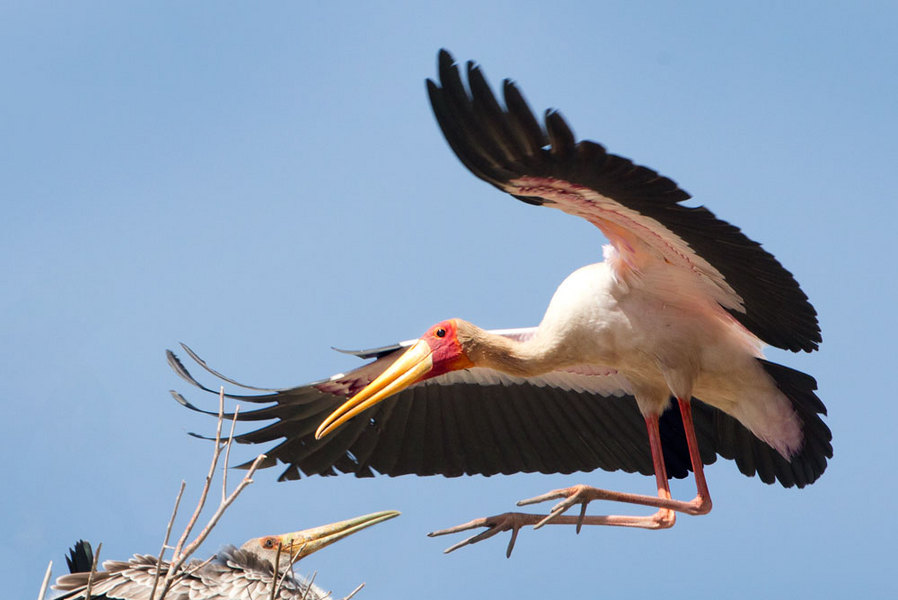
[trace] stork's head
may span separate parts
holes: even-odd
[[[318,527],[280,535],[271,535],[252,539],[244,543],[240,548],[252,553],[273,565],[278,557],[278,551],[280,547],[279,570],[283,570],[299,560],[341,539],[366,528],[399,515],[398,511],[382,511]]]
[[[413,384],[455,370],[465,369],[474,366],[465,351],[465,329],[471,325],[458,319],[449,319],[433,326],[399,357],[379,376],[325,419],[316,431],[316,440],[324,437],[351,418]]]

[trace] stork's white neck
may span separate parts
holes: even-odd
[[[554,345],[546,342],[547,338],[543,336],[534,336],[524,341],[515,340],[482,329],[466,321],[458,320],[458,338],[468,358],[478,367],[490,368],[513,376],[524,377],[540,375],[564,366]]]
[[[592,364],[612,365],[617,357],[616,331],[627,324],[619,322],[616,293],[619,284],[606,264],[599,263],[579,269],[566,278],[555,292],[542,320],[532,335],[521,341],[484,330],[468,322],[458,320],[458,338],[468,357],[476,366],[489,368],[511,375],[522,377],[534,376],[577,365]]]

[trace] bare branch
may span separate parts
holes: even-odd
[[[187,577],[191,575],[198,570],[207,565],[217,558],[217,554],[214,554],[202,562],[197,562],[196,564],[192,564],[184,570],[182,577]]]
[[[91,599],[91,590],[94,576],[97,571],[98,560],[102,546],[102,543],[99,543],[94,554],[90,572],[89,571],[86,587],[84,594],[84,598]]]
[[[163,599],[176,581],[196,569],[192,567],[187,572],[183,571],[184,564],[206,539],[226,511],[244,489],[253,482],[252,478],[262,461],[266,458],[265,454],[257,456],[244,477],[229,496],[226,492],[226,471],[239,405],[235,411],[230,433],[226,443],[222,444],[221,433],[224,417],[224,388],[220,387],[219,408],[212,460],[196,507],[181,536],[172,554],[172,558],[164,577],[160,599]],[[188,544],[187,540],[205,506],[223,446],[226,448],[221,502],[205,526],[193,541]]]
[[[226,447],[225,456],[222,471],[222,502],[225,501],[227,494],[227,476],[230,450],[233,443],[233,438],[237,419],[240,408],[240,406],[236,405],[231,423],[231,426]]]
[[[253,462],[245,476],[230,495],[220,505],[196,539],[184,548],[182,555],[173,566],[173,570],[179,568],[183,563],[206,539],[225,511],[236,499],[245,487],[253,483],[252,477],[262,461],[266,459],[266,455],[260,454]]]
[[[152,589],[150,595],[150,600],[154,600],[159,579],[165,551],[168,545],[173,524],[176,518],[182,496],[186,486],[186,482],[182,480],[176,499],[172,513],[167,526],[163,542],[157,560]]]
[[[49,583],[50,578],[52,573],[52,564],[53,566],[52,559],[48,564],[41,586],[39,593],[38,600],[44,600],[45,598]]]
[[[222,442],[222,430],[224,418],[224,388],[221,387],[219,397],[219,407],[212,459],[196,506],[177,542],[173,548],[170,544],[171,536],[187,484],[181,481],[159,554],[156,560],[149,600],[163,600],[175,583],[203,568],[215,559],[215,554],[203,562],[195,561],[185,568],[186,561],[204,542],[227,510],[247,486],[253,483],[253,476],[266,458],[265,454],[258,455],[231,494],[227,492],[227,473],[230,451],[240,407],[236,407],[227,440]],[[188,543],[188,539],[205,507],[221,455],[225,450],[222,477],[222,497],[218,507],[195,539]],[[86,583],[81,597],[90,598],[102,544],[98,544]],[[291,566],[281,577],[276,566],[272,587],[274,598],[292,569],[292,559]],[[45,600],[52,572],[52,560],[48,566],[40,590],[38,600]],[[165,561],[166,550],[172,550],[171,562]]]
[[[296,579],[296,575],[293,569],[295,563],[300,554],[304,551],[306,544],[305,542],[290,556],[290,565],[288,569],[285,569],[284,573],[278,579],[278,570],[277,565],[279,564],[280,556],[280,545],[278,549],[278,554],[276,558],[276,564],[274,572],[275,576],[273,580],[273,586],[271,600],[274,600],[276,592],[282,589],[284,583],[288,575],[291,575],[294,580]]]
[[[215,471],[221,452],[221,432],[223,420],[224,406],[224,388],[220,386],[219,404],[219,408],[214,445],[213,455],[209,471],[206,476],[203,488],[198,503],[179,540],[173,553],[172,560],[183,564],[182,549],[204,507]],[[172,574],[171,569],[165,578]]]
[[[312,574],[308,582],[308,585],[306,589],[303,593],[301,600],[307,600],[307,596],[311,591],[313,587],[314,582],[317,575],[317,571],[312,573]],[[330,595],[329,591],[326,596],[326,597]]]
[[[355,596],[359,591],[365,587],[365,583],[361,583],[348,595],[341,600],[349,600]]]
[[[278,571],[280,562],[280,558],[282,550],[282,545],[279,541],[277,548],[275,557],[272,583],[271,588],[270,600],[275,600],[277,591],[280,584],[278,575]],[[286,575],[287,570],[285,570]]]

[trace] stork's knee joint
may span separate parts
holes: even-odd
[[[705,515],[711,512],[712,506],[712,502],[710,497],[702,497],[700,496],[693,500],[694,506],[694,511],[690,514],[697,515]]]
[[[661,509],[654,516],[654,522],[656,526],[655,529],[668,529],[674,526],[676,522],[676,514],[673,510]]]

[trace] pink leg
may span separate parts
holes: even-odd
[[[675,511],[694,515],[707,514],[711,509],[711,502],[696,439],[689,401],[677,400],[681,412],[697,489],[697,496],[691,501],[672,500],[664,462],[657,415],[649,415],[645,418],[656,478],[657,496],[619,492],[581,485],[556,490],[540,496],[518,502],[522,506],[559,498],[563,498],[547,516],[513,512],[479,519],[454,527],[430,533],[431,537],[484,527],[490,528],[449,548],[446,552],[489,538],[503,531],[513,531],[507,550],[507,557],[511,554],[519,528],[531,524],[538,528],[548,524],[576,524],[578,533],[582,525],[601,525],[659,529],[672,527],[675,523]],[[659,508],[654,514],[645,516],[608,515],[585,516],[586,505],[592,500],[610,500]],[[576,517],[563,515],[571,506],[580,503],[581,507],[580,515]]]
[[[579,503],[583,505],[582,514],[587,503],[594,500],[608,500],[656,507],[660,509],[657,513],[646,518],[645,525],[626,524],[632,526],[651,528],[661,528],[673,526],[675,520],[672,515],[664,511],[675,511],[693,515],[707,514],[711,509],[711,502],[696,438],[689,401],[678,399],[697,489],[697,496],[690,501],[675,500],[671,499],[661,446],[657,415],[649,415],[645,417],[658,488],[658,497],[618,492],[579,485],[552,491],[546,494],[519,502],[519,507],[553,499],[564,498],[536,527],[549,523],[553,518]]]
[[[695,433],[690,401],[678,398],[678,403],[681,413],[697,490],[697,496],[688,504],[694,508],[688,514],[701,515],[709,513],[712,508],[712,503],[704,474],[702,462]]]

